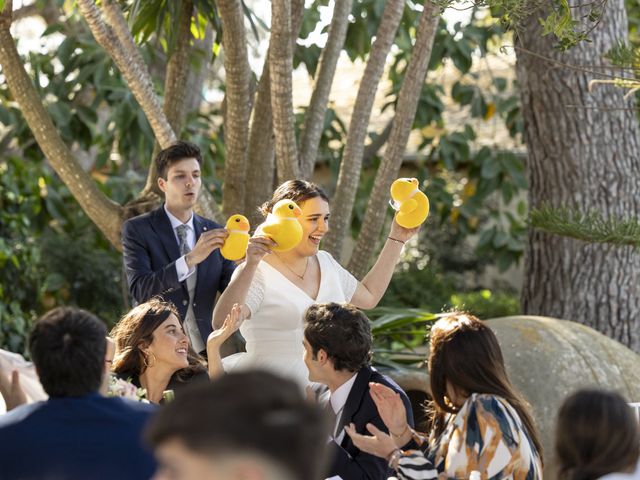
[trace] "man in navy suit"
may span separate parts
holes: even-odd
[[[158,186],[165,196],[165,203],[157,209],[146,214],[130,219],[124,223],[122,236],[125,266],[130,293],[137,303],[142,303],[155,296],[159,296],[175,305],[179,312],[191,344],[196,352],[205,352],[207,338],[212,331],[211,323],[216,294],[223,291],[229,283],[235,264],[221,256],[219,250],[228,234],[221,225],[199,216],[193,212],[201,186],[201,152],[195,144],[180,141],[161,151],[155,159],[158,173]]]
[[[113,351],[107,351],[106,328],[104,323],[88,312],[76,308],[60,307],[49,312],[39,319],[29,337],[29,347],[34,364],[45,392],[50,396],[48,400],[20,406],[0,417],[0,478],[5,480],[22,479],[148,479],[154,474],[155,462],[151,453],[143,444],[141,435],[146,423],[155,411],[154,406],[122,399],[102,397],[99,393],[104,377],[109,372]]]
[[[413,426],[412,408],[407,396],[397,384],[370,366],[372,339],[369,319],[354,306],[346,304],[327,303],[313,305],[306,311],[304,336],[305,362],[309,370],[309,379],[327,386],[329,391],[321,401],[326,400],[326,411],[335,418],[329,448],[332,452],[333,460],[328,476],[339,476],[346,480],[369,479],[386,480],[392,473],[385,459],[360,451],[344,431],[345,425],[354,424],[357,433],[367,433],[366,425],[372,424],[382,431],[387,431],[369,391],[369,382],[382,383],[400,394],[407,411],[409,425]]]

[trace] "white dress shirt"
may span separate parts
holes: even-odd
[[[177,232],[177,228],[183,224],[187,226],[186,234],[186,241],[191,251],[194,247],[196,242],[194,225],[193,224],[193,213],[188,221],[184,223],[172,214],[170,213],[165,204],[164,209],[170,221],[176,240],[179,246],[179,238]],[[186,263],[185,256],[183,255],[175,262],[178,281],[181,282],[191,275],[196,271],[195,267],[189,268]]]
[[[195,266],[189,269],[186,263],[185,254],[175,261],[178,281],[186,281],[190,299],[185,318],[182,319],[185,332],[189,339],[191,345],[196,352],[200,352],[204,350],[206,346],[198,328],[193,307],[193,298],[195,294],[196,282],[196,277],[192,275],[196,270]],[[170,213],[165,204],[164,209],[171,223],[177,243],[180,244],[177,228],[183,225],[187,226],[185,239],[190,250],[194,248],[196,242],[195,231],[193,224],[193,213],[188,221],[184,223]]]
[[[356,379],[357,373],[356,371],[351,378],[344,383],[337,389],[334,392],[330,393],[329,401],[331,402],[331,406],[336,416],[336,421],[331,433],[332,439],[339,445],[343,440],[345,433],[343,428],[340,432],[336,432],[349,395]]]

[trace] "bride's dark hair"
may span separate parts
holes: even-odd
[[[281,200],[291,200],[299,204],[312,198],[320,197],[328,203],[329,199],[327,195],[321,187],[314,183],[303,180],[290,180],[283,183],[275,190],[271,199],[263,204],[259,210],[266,217],[272,210],[274,205]]]

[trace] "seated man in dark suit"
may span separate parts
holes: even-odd
[[[327,386],[329,390],[326,406],[327,411],[334,414],[335,421],[330,441],[333,458],[329,476],[339,476],[346,480],[366,479],[385,480],[392,474],[385,459],[360,451],[344,431],[345,426],[353,423],[358,433],[368,433],[366,426],[370,423],[382,431],[387,431],[369,391],[369,382],[375,382],[388,386],[400,394],[407,411],[409,424],[413,425],[412,409],[408,397],[394,381],[378,372],[369,365],[372,346],[372,338],[369,319],[354,306],[346,304],[327,303],[313,305],[306,311],[304,336],[305,362],[309,370],[309,379]]]
[[[165,196],[165,203],[155,210],[124,222],[122,236],[124,261],[130,293],[137,303],[143,303],[155,296],[160,296],[177,307],[190,343],[196,352],[205,353],[207,336],[212,332],[211,322],[216,293],[224,290],[228,284],[236,264],[223,258],[219,250],[229,233],[220,225],[193,212],[201,186],[201,152],[197,146],[188,142],[177,142],[159,153],[155,159],[158,175],[158,186]]]
[[[324,472],[327,428],[325,416],[319,407],[307,401],[295,383],[264,371],[253,371],[226,375],[208,384],[195,385],[160,411],[150,424],[146,436],[155,449],[160,464],[154,480],[192,480],[196,479],[253,480],[319,480]]]
[[[43,388],[49,396],[48,400],[19,406],[8,413],[0,416],[0,476],[3,480],[20,479],[149,479],[155,470],[155,462],[150,452],[143,445],[140,433],[154,411],[153,405],[116,398],[106,398],[99,394],[103,379],[108,373],[114,350],[107,351],[106,330],[105,324],[87,311],[65,307],[52,310],[39,319],[29,337],[29,349]]]

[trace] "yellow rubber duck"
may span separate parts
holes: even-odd
[[[248,219],[244,216],[239,214],[236,214],[229,217],[225,227],[229,234],[220,250],[223,257],[232,261],[236,261],[245,258],[250,236],[249,234],[250,226]]]
[[[429,201],[427,196],[419,190],[419,184],[417,178],[399,178],[393,182],[390,189],[390,193],[393,200],[391,203],[392,207],[398,212],[396,215],[396,221],[400,226],[410,229],[414,228],[422,224],[426,219],[429,213]]]
[[[276,203],[263,224],[258,227],[256,234],[262,234],[272,239],[278,245],[271,249],[276,252],[285,252],[290,250],[297,246],[302,239],[303,231],[298,219],[302,212],[299,206],[291,200],[281,200]]]

